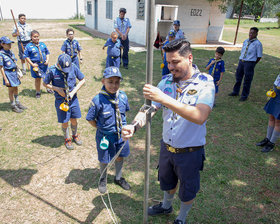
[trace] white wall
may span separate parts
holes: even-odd
[[[10,9],[12,9],[15,16],[17,18],[19,13],[23,13],[27,15],[27,19],[68,19],[76,14],[76,0],[0,0],[0,3],[4,19],[12,19]],[[80,13],[84,15],[84,0],[78,0],[79,2],[78,8]]]

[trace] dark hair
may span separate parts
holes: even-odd
[[[225,49],[222,47],[217,47],[216,52],[222,54],[222,56],[225,52]]]
[[[74,35],[74,30],[72,28],[68,28],[66,31],[66,35],[67,34],[72,31]]]
[[[19,19],[23,16],[27,17],[26,16],[26,15],[22,13],[18,15],[18,19]]]
[[[0,50],[2,50],[3,49],[2,42],[1,40],[0,42]]]
[[[254,30],[257,34],[259,30],[257,27],[256,27],[251,27],[250,30]]]
[[[180,56],[186,56],[192,52],[190,44],[190,42],[185,39],[175,39],[177,40],[173,40],[169,43],[163,48],[165,52],[173,52],[178,51]]]
[[[41,35],[40,34],[37,30],[32,30],[31,35],[31,37],[35,34]]]
[[[121,8],[120,7],[119,12],[124,12],[126,15],[126,9],[125,8]]]

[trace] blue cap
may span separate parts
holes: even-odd
[[[12,41],[6,36],[4,36],[0,38],[0,42],[6,44],[14,43],[14,41]]]
[[[104,78],[106,79],[112,77],[118,77],[122,79],[122,76],[120,72],[118,67],[110,66],[112,67],[108,67],[104,70],[103,77]]]
[[[179,20],[175,20],[173,23],[173,25],[177,25],[180,26],[180,21]]]
[[[67,54],[63,53],[64,54],[59,55],[58,60],[58,62],[57,62],[60,66],[63,72],[65,73],[69,73],[71,71],[72,65],[72,61],[71,57]]]
[[[176,35],[174,30],[170,30],[168,34],[169,37],[175,37]]]

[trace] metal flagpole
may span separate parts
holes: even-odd
[[[155,15],[154,11],[155,5],[155,0],[148,0],[147,3],[146,10],[147,8],[146,27],[146,45],[147,49],[146,60],[146,83],[151,84],[152,84],[153,70],[153,45],[154,39]],[[146,127],[146,131],[145,154],[145,179],[144,192],[143,219],[143,223],[146,224],[148,223],[148,207],[149,185],[149,177],[150,159],[150,155],[151,133],[151,113],[147,113]],[[145,104],[149,106],[151,106],[151,101],[146,99]]]

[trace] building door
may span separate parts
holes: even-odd
[[[98,27],[98,0],[94,0],[94,29],[96,29],[97,31]]]

